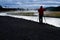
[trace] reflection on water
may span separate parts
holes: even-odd
[[[60,18],[53,18],[47,17],[43,17],[43,22],[46,23],[53,25],[57,27],[60,27]],[[0,16],[9,16],[19,18],[21,18],[34,21],[37,22],[39,22],[39,17],[37,16],[21,16],[13,15],[9,15],[5,13],[0,13]]]
[[[44,23],[47,23],[55,26],[60,27],[60,18],[56,18],[44,17]]]

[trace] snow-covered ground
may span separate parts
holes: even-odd
[[[15,15],[10,15],[6,13],[0,13],[0,16],[9,16],[19,18],[21,18],[34,21],[37,22],[39,22],[39,17],[37,16],[23,16],[19,15],[21,16]],[[43,17],[43,22],[46,23],[53,25],[57,27],[60,27],[60,18],[53,18],[47,17]]]

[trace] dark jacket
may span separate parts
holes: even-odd
[[[38,10],[40,16],[41,15],[42,16],[45,9],[41,6]]]

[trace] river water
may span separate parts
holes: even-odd
[[[56,18],[48,17],[43,17],[43,22],[46,23],[47,23],[54,26],[59,27],[60,27],[60,18]],[[15,15],[9,15],[5,13],[0,13],[0,16],[9,16],[18,18],[22,18],[27,20],[36,21],[34,22],[39,22],[39,17],[37,16],[23,16],[19,15],[21,16]]]

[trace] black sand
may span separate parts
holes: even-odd
[[[36,22],[30,21],[23,19],[16,18],[5,16],[0,16],[0,40],[60,40],[60,28],[57,28],[53,26],[48,24],[43,24],[45,23],[41,24]]]

